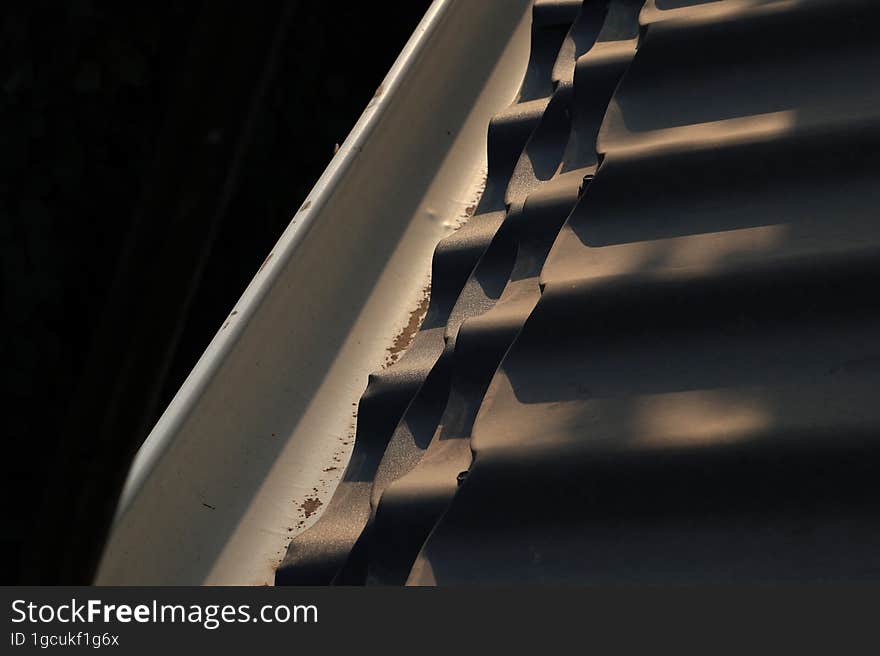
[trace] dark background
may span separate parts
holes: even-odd
[[[3,469],[0,583],[89,583],[129,460],[200,355],[362,111],[426,9],[427,0],[381,3],[264,0],[256,3],[206,1],[148,2],[74,1],[4,3],[0,11],[0,233],[2,237],[2,358],[4,374]]]

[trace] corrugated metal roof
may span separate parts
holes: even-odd
[[[876,174],[878,44],[873,34],[880,7],[867,1],[800,0],[653,1],[544,2],[535,6],[532,56],[518,103],[493,121],[489,131],[490,174],[486,192],[470,222],[441,245],[435,256],[431,305],[421,330],[400,362],[373,378],[361,404],[355,453],[336,496],[317,524],[294,540],[277,580],[286,583],[632,582],[863,579],[878,574],[877,403],[880,351],[874,282],[879,269]]]

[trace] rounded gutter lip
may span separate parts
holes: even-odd
[[[116,511],[116,520],[122,515],[170,444],[172,437],[181,426],[211,378],[228,354],[265,295],[276,282],[285,263],[292,258],[340,179],[344,177],[361,151],[401,83],[407,71],[414,66],[416,56],[421,53],[433,32],[454,0],[434,0],[357,121],[241,296],[223,326],[213,338],[191,372],[135,455],[125,482]]]

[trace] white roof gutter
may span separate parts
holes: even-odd
[[[530,13],[529,0],[435,0],[346,140],[139,451],[130,470],[96,580],[101,585],[271,584],[290,537],[312,524],[332,494],[350,452],[355,409],[370,373],[384,366],[392,346],[419,307],[428,284],[433,247],[462,221],[467,207],[475,204],[486,171],[486,132],[490,117],[512,103],[527,63]]]

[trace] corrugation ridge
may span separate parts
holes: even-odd
[[[670,4],[665,8],[663,1],[647,0],[642,10],[639,21],[642,26],[656,26],[662,22],[664,28],[693,31],[716,27],[721,24],[753,21],[758,23],[768,21],[790,28],[796,28],[800,25],[815,29],[825,21],[845,17],[850,21],[854,18],[862,19],[864,11],[877,7],[873,0],[718,0],[711,2]]]
[[[536,0],[533,9],[533,20],[532,43],[529,62],[520,91],[518,102],[524,102],[536,99],[549,97],[554,90],[552,77],[553,67],[569,27],[579,11],[582,0]]]

